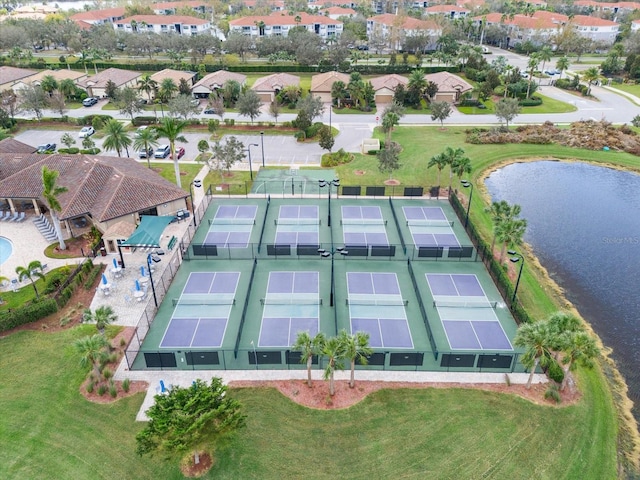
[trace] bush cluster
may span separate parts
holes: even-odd
[[[323,154],[321,163],[322,167],[333,167],[351,162],[354,158],[353,154],[346,152],[342,148],[336,152],[333,153]]]
[[[58,307],[56,301],[50,298],[35,301],[30,304],[4,312],[0,317],[0,331],[5,331],[16,327],[22,325],[36,321],[57,311]]]

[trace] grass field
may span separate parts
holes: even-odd
[[[273,389],[243,389],[230,391],[244,406],[248,425],[214,452],[216,462],[206,479],[371,478],[408,478],[592,479],[615,478],[615,422],[603,421],[614,417],[608,392],[595,388],[600,383],[597,371],[582,376],[584,399],[575,406],[558,408],[537,406],[514,396],[461,389],[389,390],[378,392],[350,409],[328,412],[298,407]],[[0,383],[3,387],[0,399],[3,423],[0,433],[0,470],[4,479],[92,478],[97,479],[181,479],[176,462],[135,455],[135,435],[142,426],[133,421],[143,398],[141,394],[106,406],[90,403],[81,396],[78,389],[88,370],[82,369],[71,343],[81,336],[95,332],[95,326],[84,326],[57,333],[22,332],[0,339]]]
[[[521,114],[557,113],[563,113],[572,112],[578,110],[575,106],[546,96],[536,92],[534,96],[542,98],[543,102],[542,105],[522,107]],[[484,110],[476,107],[458,107],[458,109],[461,113],[473,115],[491,114],[495,114],[495,99],[493,100],[488,100],[483,104],[487,107]]]

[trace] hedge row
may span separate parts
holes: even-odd
[[[97,265],[93,265],[93,268],[89,271],[85,282],[84,281],[84,286],[85,290],[91,290],[95,281],[95,280],[100,273],[101,271],[101,265],[99,264]]]
[[[51,298],[47,298],[21,307],[10,310],[0,316],[0,331],[5,331],[16,327],[22,325],[36,321],[58,311],[58,306],[55,300]]]

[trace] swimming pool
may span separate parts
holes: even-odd
[[[13,251],[13,247],[11,241],[4,237],[0,237],[0,266],[12,255]]]

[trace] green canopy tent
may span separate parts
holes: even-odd
[[[121,249],[122,246],[137,247],[145,247],[160,248],[160,240],[166,227],[175,218],[171,216],[156,216],[144,215],[140,217],[141,221],[137,228],[129,238],[123,242],[118,244],[122,265],[124,268],[124,262]]]

